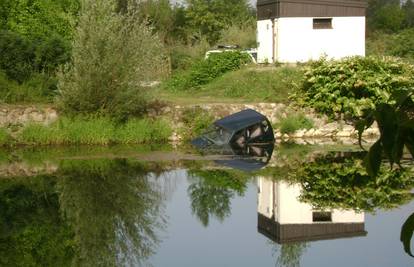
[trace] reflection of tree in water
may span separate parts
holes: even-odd
[[[137,163],[131,163],[125,160],[103,160],[95,161],[64,162],[60,168],[61,178],[58,184],[62,212],[68,219],[75,232],[76,256],[74,266],[99,266],[140,265],[153,253],[159,241],[156,235],[156,231],[163,227],[164,222],[161,217],[162,201],[162,196],[152,182],[143,166]]]
[[[397,207],[411,200],[413,195],[409,191],[414,187],[413,170],[409,168],[390,170],[388,166],[383,166],[380,171],[377,177],[373,177],[369,176],[363,164],[362,154],[350,154],[339,156],[333,153],[317,158],[314,162],[310,162],[301,166],[294,175],[295,180],[301,183],[303,189],[301,193],[301,200],[309,203],[318,208],[335,208],[354,209],[368,211],[373,211],[378,208],[387,209]]]
[[[284,267],[299,267],[300,265],[301,258],[308,246],[308,244],[306,243],[296,243],[284,244],[280,245],[276,243],[270,241],[271,247],[272,245],[273,250],[272,254],[275,255],[273,256],[278,255],[276,261],[275,266]]]
[[[68,225],[61,217],[59,211],[58,195],[55,189],[56,181],[56,177],[50,176],[38,176],[36,177],[16,177],[6,178],[2,177],[0,180],[0,266],[70,266],[74,254],[73,243],[73,234],[71,229]]]
[[[243,195],[247,187],[246,181],[246,177],[245,177],[239,173],[221,170],[190,170],[189,174],[191,181],[188,191],[191,201],[192,212],[194,213],[204,226],[208,226],[211,216],[215,217],[220,221],[222,221],[231,214],[231,200],[236,194]]]

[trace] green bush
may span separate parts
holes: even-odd
[[[140,115],[145,111],[149,93],[144,84],[148,82],[161,80],[167,68],[166,59],[163,46],[158,37],[153,34],[149,26],[136,20],[135,14],[128,11],[121,13],[117,12],[117,1],[96,1],[88,0],[82,2],[83,6],[73,44],[72,63],[66,67],[65,71],[59,74],[59,93],[58,104],[62,111],[71,114],[97,114],[114,117],[120,120],[125,120],[131,116]]]
[[[53,75],[58,66],[69,61],[70,59],[70,44],[60,36],[56,35],[33,40],[27,38],[16,33],[5,31],[0,31],[0,69],[3,70],[9,79],[22,83],[30,79],[33,74],[41,73],[44,72],[50,75]]]
[[[167,84],[167,88],[177,91],[183,90],[187,90],[197,88],[212,81],[213,80],[221,76],[227,72],[239,69],[244,65],[252,61],[246,53],[235,51],[228,51],[221,53],[214,53],[210,55],[207,59],[201,60],[193,65],[188,71],[179,74],[174,76]]]
[[[298,114],[289,115],[285,118],[282,118],[278,124],[277,123],[277,128],[279,128],[281,133],[284,134],[294,133],[296,131],[302,129],[310,129],[314,127],[314,123],[311,119],[307,118],[304,114],[300,113]]]
[[[414,66],[395,58],[359,57],[352,57],[337,61],[330,61],[325,59],[321,59],[310,63],[305,72],[305,79],[303,84],[296,96],[300,103],[314,107],[318,111],[326,114],[331,117],[336,117],[340,114],[344,114],[347,118],[355,118],[361,116],[364,109],[374,109],[377,104],[389,102],[391,94],[396,90],[401,90],[414,86]]]

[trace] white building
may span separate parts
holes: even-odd
[[[350,210],[341,210],[335,209],[327,211],[314,210],[310,204],[303,203],[298,200],[301,188],[299,185],[291,185],[283,181],[276,182],[260,177],[258,180],[258,231],[274,241],[278,243],[300,242],[351,237],[366,235],[364,213],[360,213]]]
[[[312,59],[317,59],[324,55],[330,58],[338,59],[349,56],[365,56],[365,12],[367,5],[366,0],[257,0],[257,20],[258,63],[272,63],[276,62],[287,63],[305,62]]]

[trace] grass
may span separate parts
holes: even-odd
[[[163,99],[173,101],[177,103],[184,103],[221,102],[225,103],[229,102],[234,103],[247,102],[251,101],[288,103],[289,99],[289,93],[293,91],[296,87],[300,85],[303,74],[301,68],[297,67],[262,68],[258,67],[247,67],[240,70],[229,72],[205,85],[198,88],[185,91],[177,91],[173,92],[168,90],[161,91],[160,94]]]
[[[61,118],[56,122],[48,126],[37,124],[33,124],[27,125],[17,137],[16,143],[28,145],[98,145],[121,144],[166,143],[171,135],[171,129],[169,125],[166,121],[162,120],[155,121],[147,119],[134,119],[122,124],[118,124],[108,118],[95,118],[91,119],[79,118],[72,119],[66,118]]]
[[[9,143],[11,139],[11,138],[6,129],[2,128],[0,128],[0,146],[3,146]]]
[[[297,113],[299,114],[291,114],[286,117],[281,119],[279,123],[276,126],[280,131],[282,134],[286,134],[293,133],[298,130],[303,129],[310,129],[314,127],[314,122],[303,114],[301,113]]]

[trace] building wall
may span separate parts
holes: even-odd
[[[273,35],[272,20],[261,20],[257,22],[257,42],[258,47],[257,60],[258,63],[272,63],[273,61],[272,56],[273,40],[272,42]]]
[[[263,64],[266,60],[271,63],[274,62],[288,63],[305,62],[312,59],[317,59],[326,54],[330,58],[339,59],[345,57],[358,55],[365,56],[365,17],[334,17],[332,21],[332,29],[313,29],[313,18],[309,17],[307,18],[280,18],[274,20],[275,24],[274,31],[275,38],[274,43],[275,50],[273,53],[272,28],[272,20],[264,20],[258,21],[258,32],[257,36],[258,44],[258,62]],[[271,58],[275,54],[275,61]]]
[[[313,224],[313,212],[315,211],[311,205],[307,203],[300,202],[299,198],[301,191],[301,186],[298,184],[292,185],[284,181],[275,182],[264,177],[258,177],[258,204],[257,209],[258,213],[270,219],[274,216],[275,221],[281,224]],[[364,213],[360,213],[350,210],[346,210],[332,209],[332,223],[364,223]]]

